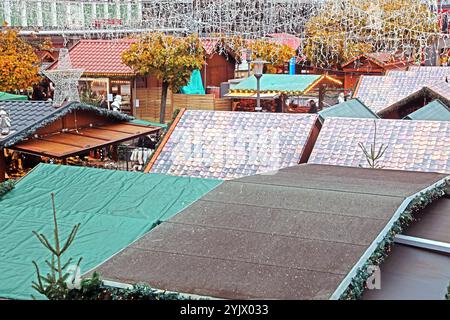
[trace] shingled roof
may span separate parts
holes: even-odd
[[[43,101],[0,101],[0,109],[4,110],[9,114],[11,121],[11,133],[7,136],[0,136],[0,145],[4,144],[5,142],[9,140],[14,136],[18,134],[31,126],[40,120],[45,118],[54,112],[55,108],[53,107],[51,102]]]
[[[10,146],[33,134],[37,130],[49,124],[65,115],[75,110],[89,110],[105,116],[113,118],[122,121],[129,121],[134,118],[121,113],[98,108],[93,106],[77,102],[69,103],[59,108],[53,107],[51,102],[45,101],[0,101],[0,108],[4,109],[9,114],[11,121],[11,133],[6,136],[0,136],[0,146]]]
[[[125,76],[132,76],[136,74],[131,68],[125,65],[122,61],[121,56],[124,51],[130,48],[132,43],[137,41],[133,39],[120,39],[115,40],[81,40],[70,49],[69,51],[71,63],[74,69],[84,69],[84,75],[90,75],[97,76],[101,75],[110,76],[116,75]],[[49,68],[53,69],[57,67],[58,61]]]
[[[450,86],[446,79],[448,79],[450,74],[450,67],[411,67],[409,71],[394,71],[388,72],[386,76],[363,76],[361,77],[353,97],[359,99],[373,111],[378,114],[382,113],[386,109],[391,108],[394,104],[404,99],[418,91],[426,87],[441,95],[445,99],[450,100]]]
[[[271,176],[258,175],[225,182],[177,215],[163,223],[96,269],[101,274],[103,279],[123,284],[144,283],[159,289],[224,299],[340,299],[359,269],[373,255],[382,239],[389,233],[405,208],[427,188],[444,184],[445,175],[438,174],[351,168],[317,165],[301,165],[283,169]]]
[[[169,129],[169,136],[161,144],[147,171],[174,175],[223,179],[231,179],[276,170],[306,161],[318,130],[318,115],[308,114],[257,113],[186,110],[175,122],[176,127]]]
[[[382,143],[388,146],[386,151],[380,162],[384,169],[392,169],[418,171],[450,173],[450,124],[444,121],[413,121],[380,119],[376,120],[364,119],[330,118],[325,121],[315,145],[308,163],[336,165],[358,167],[367,165],[366,158],[358,144],[363,143],[368,150],[373,143],[375,127],[374,122],[376,122],[377,138],[377,150]]]

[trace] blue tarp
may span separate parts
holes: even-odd
[[[200,70],[194,70],[191,76],[190,81],[187,86],[182,87],[181,89],[181,93],[186,94],[205,94],[205,90],[203,84],[201,75]]]

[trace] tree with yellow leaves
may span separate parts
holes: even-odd
[[[10,92],[22,89],[26,89],[36,83],[41,79],[38,75],[39,69],[39,60],[35,52],[33,47],[24,40],[19,37],[16,30],[9,28],[4,25],[4,26],[0,32],[0,91]]]
[[[438,32],[438,17],[430,10],[427,5],[417,0],[385,0],[369,1],[351,0],[333,1],[329,0],[322,10],[308,21],[305,27],[306,37],[304,52],[313,65],[320,67],[336,67],[360,54],[381,51],[401,52],[419,61],[424,49],[431,44]]]
[[[266,66],[266,73],[277,73],[279,69],[283,67],[286,62],[297,54],[290,46],[263,39],[259,39],[261,40],[252,41],[249,46],[249,47],[252,52],[252,61],[259,58],[269,63]]]
[[[152,75],[162,81],[162,89],[160,115],[160,122],[164,123],[167,95],[169,88],[177,92],[180,87],[187,85],[193,71],[202,67],[204,63],[204,50],[197,35],[192,35],[185,37],[179,37],[168,35],[161,33],[149,33],[141,37],[137,43],[132,44],[129,50],[125,51],[122,55],[122,61],[136,72],[142,75]]]

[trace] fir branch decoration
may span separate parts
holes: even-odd
[[[7,193],[12,190],[15,186],[15,182],[13,180],[9,180],[2,183],[0,183],[0,199]]]
[[[119,121],[130,121],[135,118],[117,111],[113,111],[82,103],[78,102],[72,102],[68,104],[57,109],[53,112],[47,117],[40,120],[31,126],[25,129],[14,134],[8,139],[6,139],[0,143],[2,145],[6,147],[11,146],[34,134],[37,130],[42,128],[54,122],[64,116],[70,113],[81,110],[86,111],[91,111],[101,116],[103,116]]]
[[[154,289],[145,284],[137,284],[127,289],[110,287],[104,285],[99,274],[95,271],[90,278],[82,279],[80,288],[70,290],[66,299],[75,300],[184,300],[188,299],[192,300],[194,298],[176,293],[171,293]]]
[[[378,243],[376,248],[370,257],[362,267],[358,269],[350,284],[341,296],[339,300],[355,300],[360,298],[366,286],[366,282],[370,275],[367,271],[369,266],[379,266],[386,258],[391,250],[396,235],[401,233],[414,219],[414,214],[418,212],[426,207],[436,200],[445,196],[448,185],[448,180],[434,188],[420,194],[411,201],[407,207],[401,214],[398,220],[392,225],[390,232],[387,233],[383,240]]]
[[[51,195],[53,214],[54,232],[54,244],[53,246],[44,234],[40,234],[35,231],[33,233],[45,248],[51,252],[51,261],[46,260],[45,262],[51,271],[44,276],[41,271],[36,261],[33,260],[32,262],[36,270],[37,280],[32,282],[32,288],[49,299],[52,300],[56,300],[67,299],[69,294],[68,279],[71,274],[66,271],[69,265],[73,262],[72,257],[65,262],[62,261],[62,255],[66,252],[73,242],[81,224],[76,224],[73,228],[64,244],[61,243],[58,226],[55,202],[55,196],[53,192]],[[80,258],[76,264],[76,268],[79,268],[82,258]]]
[[[377,127],[376,120],[374,120],[374,137],[373,144],[370,145],[370,151],[367,150],[364,144],[360,142],[358,145],[363,152],[365,156],[367,162],[370,168],[377,169],[382,169],[383,167],[380,162],[380,160],[384,155],[389,145],[381,144],[377,151],[377,145],[376,141],[377,137]],[[359,166],[362,167],[362,165]]]

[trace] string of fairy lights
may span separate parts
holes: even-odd
[[[107,38],[112,39],[153,30],[181,34],[196,33],[205,37],[228,37],[237,36],[249,40],[263,38],[275,33],[284,33],[294,35],[302,40],[301,54],[308,40],[319,43],[319,48],[325,36],[319,32],[311,33],[311,20],[318,16],[315,29],[331,29],[332,46],[343,39],[345,46],[355,43],[371,43],[371,51],[388,50],[395,51],[402,50],[406,52],[414,48],[421,52],[430,46],[430,40],[440,32],[439,28],[433,30],[423,26],[439,25],[437,0],[376,0],[368,1],[346,0],[102,0],[2,0],[0,4],[0,17],[10,25],[21,27],[24,34],[35,32],[45,35],[58,35],[69,36],[75,34],[79,37],[90,38]],[[325,62],[333,53],[328,51],[325,45],[323,49],[314,53]],[[427,11],[418,10],[418,5],[422,5]],[[391,6],[388,16],[386,9]]]

